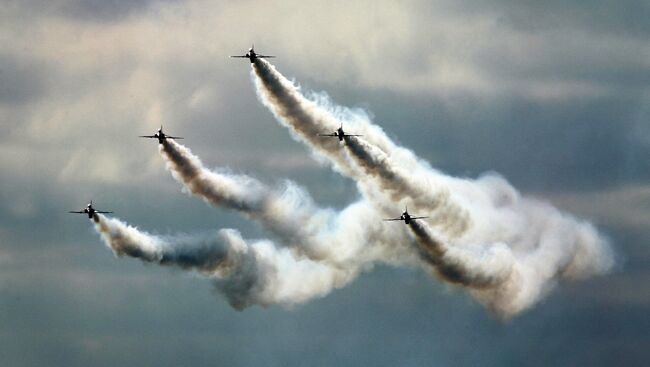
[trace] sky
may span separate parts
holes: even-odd
[[[9,1],[0,8],[0,288],[0,364],[13,366],[206,365],[255,366],[259,365],[498,366],[641,365],[650,358],[650,162],[650,6],[644,1],[419,1],[146,1],[97,0]],[[441,171],[456,177],[475,178],[486,172],[498,172],[519,191],[593,223],[610,242],[617,260],[611,273],[577,282],[562,282],[540,302],[507,322],[498,319],[462,290],[439,280],[419,268],[376,264],[348,286],[299,305],[233,309],[209,281],[191,273],[113,256],[87,219],[65,213],[82,208],[88,201],[145,231],[161,234],[198,233],[233,227],[252,239],[269,237],[263,227],[230,210],[213,208],[184,192],[166,169],[155,142],[136,138],[164,126],[211,167],[225,167],[275,185],[289,179],[306,188],[318,204],[340,209],[361,197],[355,182],[337,173],[289,134],[257,97],[248,61],[227,57],[244,53],[253,42],[257,51],[279,56],[271,60],[278,70],[306,90],[327,94],[335,104],[363,110],[393,139]]]

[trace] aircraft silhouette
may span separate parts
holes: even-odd
[[[396,218],[384,219],[384,221],[404,221],[406,225],[407,224],[410,224],[411,221],[419,219],[428,218],[427,216],[411,216],[408,212],[408,208],[406,207],[404,212],[402,213],[400,217]]]
[[[179,137],[167,135],[163,132],[163,129],[162,124],[161,126],[154,135],[139,136],[139,137],[144,138],[154,138],[158,139],[159,144],[162,144],[164,140],[169,138],[174,139],[184,139],[181,137]]]
[[[328,134],[318,134],[319,136],[328,137],[336,137],[340,140],[338,141],[343,141],[344,137],[359,136],[364,136],[362,135],[350,134],[346,134],[343,130],[342,123],[341,125],[337,130],[332,133]]]
[[[275,56],[257,54],[254,50],[254,45],[251,46],[251,47],[245,55],[229,56],[232,58],[248,58],[252,64],[253,62],[254,64],[254,60],[258,58],[274,58]]]
[[[85,208],[81,211],[69,211],[69,213],[82,214],[87,214],[88,218],[92,219],[95,213],[99,213],[103,214],[114,213],[110,211],[100,211],[93,208],[92,203],[92,199],[86,208]]]

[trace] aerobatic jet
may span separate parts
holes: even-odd
[[[162,124],[161,126],[154,135],[140,136],[138,137],[145,138],[154,138],[158,139],[159,144],[162,144],[164,139],[184,139],[181,137],[179,137],[167,135],[163,132],[163,129]]]
[[[406,225],[407,224],[410,224],[411,221],[419,219],[427,218],[429,217],[423,216],[411,216],[408,212],[408,208],[406,207],[404,212],[403,212],[399,218],[396,218],[384,219],[384,221],[404,221]]]
[[[328,134],[318,134],[319,136],[328,137],[336,137],[340,140],[338,141],[343,141],[345,136],[346,137],[357,136],[362,136],[364,135],[346,134],[343,130],[342,123],[341,125],[337,130],[332,133]]]
[[[251,46],[251,47],[245,55],[243,55],[229,56],[232,58],[248,58],[252,64],[253,62],[254,64],[254,60],[258,58],[274,58],[275,56],[266,55],[258,54],[254,51],[254,45]]]
[[[100,211],[93,208],[92,203],[92,199],[91,202],[81,211],[69,211],[69,213],[82,214],[87,214],[88,218],[92,219],[95,213],[105,214],[112,213],[114,212],[109,211]]]

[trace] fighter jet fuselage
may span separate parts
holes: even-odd
[[[157,138],[160,145],[161,144],[162,144],[164,139],[166,139],[166,135],[159,129],[157,133],[154,134],[155,138]]]
[[[167,135],[163,132],[162,125],[157,131],[155,134],[146,136],[140,136],[138,137],[147,138],[153,138],[157,139],[159,144],[163,144],[163,141],[167,139],[184,139],[181,137],[179,137]]]
[[[108,213],[113,213],[109,211],[100,211],[95,209],[92,205],[92,200],[83,210],[79,211],[71,211],[68,213],[83,214],[87,214],[89,219],[93,219],[96,213],[103,213],[101,214]]]
[[[253,64],[255,60],[259,58],[273,58],[276,56],[257,54],[254,50],[254,44],[248,51],[245,55],[243,55],[229,56],[232,58],[247,58]]]
[[[253,49],[251,48],[246,54],[245,56],[249,59],[251,63],[254,63],[254,61],[257,57],[257,55]]]
[[[343,141],[344,137],[346,136],[342,128],[343,127],[341,127],[337,129],[336,133],[339,140],[339,141]]]
[[[89,216],[87,217],[92,219],[96,211],[90,204],[89,204],[87,208],[84,208],[83,212],[87,214]]]
[[[335,137],[339,139],[339,141],[343,141],[346,137],[356,137],[361,136],[363,135],[351,134],[346,134],[343,129],[342,124],[341,125],[337,130],[332,133],[328,134],[319,134],[319,136],[331,137]]]
[[[405,224],[409,224],[413,221],[417,219],[420,219],[429,218],[425,216],[412,216],[408,213],[408,209],[406,207],[406,210],[397,218],[384,219],[384,221],[404,221]]]

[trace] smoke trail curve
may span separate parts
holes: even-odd
[[[453,244],[448,248],[471,249],[454,258],[457,263],[452,269],[461,269],[455,278],[468,279],[459,282],[466,285],[476,284],[475,276],[479,273],[480,283],[495,284],[491,292],[471,291],[482,303],[507,318],[529,307],[540,299],[561,279],[574,279],[607,272],[613,265],[612,251],[608,243],[591,224],[563,213],[543,202],[522,196],[500,176],[491,173],[474,180],[449,177],[432,168],[413,154],[393,143],[363,114],[353,117],[365,127],[363,138],[347,138],[345,151],[338,146],[328,145],[315,138],[316,132],[336,126],[337,120],[331,105],[319,105],[322,99],[309,99],[302,95],[300,89],[282,75],[266,61],[260,60],[253,65],[253,75],[259,98],[273,113],[280,122],[286,126],[317,154],[330,160],[334,168],[341,173],[356,180],[365,198],[381,209],[396,205],[395,201],[413,203],[416,210],[426,209],[423,214],[431,214],[431,219],[425,221],[429,226],[441,226],[443,242]],[[423,249],[431,247],[430,239],[416,230],[414,234]],[[439,260],[452,262],[445,253]]]
[[[252,305],[268,306],[274,304],[293,305],[324,296],[333,289],[343,287],[358,275],[358,270],[332,267],[306,259],[297,257],[287,248],[278,248],[270,241],[247,242],[236,230],[228,229],[202,236],[194,235],[164,236],[154,235],[144,232],[117,219],[98,215],[95,218],[95,227],[108,247],[118,256],[129,256],[147,263],[155,263],[194,271],[211,280],[219,291],[224,294],[233,307],[240,310]]]
[[[284,241],[304,251],[311,257],[322,257],[324,254],[318,254],[318,246],[314,243],[315,233],[328,225],[333,219],[334,213],[330,210],[317,209],[310,197],[294,184],[288,183],[282,193],[273,190],[259,181],[247,175],[237,175],[225,170],[218,171],[206,169],[200,159],[184,146],[171,140],[159,145],[159,150],[173,176],[192,194],[202,198],[212,205],[236,210],[261,223]]]
[[[284,126],[290,128],[294,136],[308,145],[316,155],[328,158],[335,169],[345,176],[355,179],[361,186],[361,190],[369,197],[371,191],[379,191],[389,195],[392,203],[409,197],[409,202],[415,210],[425,209],[439,218],[434,224],[442,227],[449,236],[460,236],[471,223],[468,216],[458,204],[450,200],[448,191],[444,189],[444,185],[438,185],[439,190],[431,190],[431,183],[439,180],[428,170],[426,175],[413,173],[423,170],[418,161],[410,162],[404,169],[391,163],[391,159],[380,147],[384,147],[392,152],[399,153],[397,149],[379,129],[366,128],[362,139],[347,136],[345,141],[349,154],[337,144],[333,144],[331,140],[322,138],[317,135],[334,128],[342,122],[328,108],[321,106],[315,101],[309,100],[300,93],[300,89],[276,70],[272,65],[263,60],[256,60],[253,67],[258,95],[263,104],[267,106]],[[364,143],[365,138],[380,142],[379,146]],[[369,174],[376,179],[371,182],[367,179]],[[364,121],[360,116],[356,121]],[[441,206],[445,209],[438,213]]]
[[[201,197],[214,205],[236,210],[261,223],[282,240],[277,244],[269,240],[247,241],[235,230],[222,229],[215,234],[170,236],[151,235],[116,219],[95,215],[96,230],[116,255],[137,258],[144,262],[177,267],[196,272],[210,279],[234,307],[240,309],[253,305],[292,305],[325,295],[332,290],[344,286],[377,263],[405,266],[426,266],[444,281],[464,288],[487,308],[504,318],[511,317],[532,306],[561,280],[582,278],[605,272],[612,266],[611,250],[607,242],[591,224],[561,212],[546,203],[522,196],[506,181],[496,174],[487,174],[475,180],[450,177],[434,169],[410,151],[394,143],[366,115],[323,103],[323,98],[307,99],[296,86],[263,60],[256,60],[252,67],[259,98],[287,128],[317,155],[329,160],[334,169],[356,181],[363,198],[338,212],[317,207],[305,191],[292,184],[281,193],[247,176],[208,170],[190,150],[170,140],[160,145],[161,153],[174,176],[191,194]],[[380,214],[407,203],[431,218],[400,227],[388,226],[382,222]],[[342,111],[362,129],[363,138],[347,138],[344,147],[334,141],[321,138],[316,135],[337,127],[342,120],[336,113]]]
[[[283,190],[274,190],[248,175],[236,175],[224,170],[218,171],[207,169],[198,157],[182,145],[170,140],[160,145],[160,151],[174,177],[191,193],[205,200],[216,207],[224,207],[240,211],[251,219],[257,221],[281,239],[281,244],[292,248],[311,259],[349,266],[366,266],[362,264],[378,261],[391,263],[396,261],[384,253],[395,253],[395,243],[410,242],[400,233],[392,233],[377,220],[374,208],[365,201],[352,204],[340,212],[317,207],[307,192],[291,182],[287,182]],[[367,247],[374,247],[376,251],[367,251]],[[376,254],[371,258],[367,257],[367,253]]]

